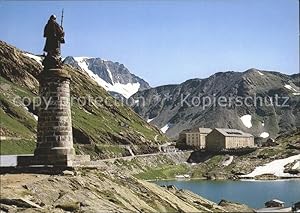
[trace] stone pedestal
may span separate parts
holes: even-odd
[[[67,166],[72,166],[72,161],[74,157],[75,153],[73,146],[73,144],[71,110],[70,101],[70,76],[66,70],[60,69],[43,70],[39,77],[40,87],[39,91],[41,99],[41,104],[38,117],[37,138],[37,146],[34,153],[34,161],[44,165]]]

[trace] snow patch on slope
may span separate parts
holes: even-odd
[[[150,118],[152,119],[148,119],[147,122],[149,123],[155,118]]]
[[[275,160],[262,166],[256,167],[255,170],[250,173],[246,175],[242,175],[241,177],[246,177],[253,178],[256,176],[266,174],[272,174],[278,177],[294,177],[297,175],[293,175],[288,173],[284,173],[284,166],[290,163],[292,163],[296,160],[300,160],[300,154],[293,156],[283,159]]]
[[[269,133],[265,132],[264,132],[260,134],[260,137],[265,138],[269,137]]]
[[[38,120],[38,116],[30,112],[27,106],[23,106],[24,109],[32,116],[33,116],[33,117],[37,122]]]
[[[88,64],[86,63],[86,59],[88,59],[88,57],[74,57],[75,60],[81,68],[82,69],[87,72],[88,75],[95,80],[98,84],[99,85],[105,89],[105,90],[118,93],[122,95],[126,98],[128,98],[134,94],[139,90],[140,86],[141,85],[137,82],[138,83],[126,83],[128,84],[114,83],[113,81],[113,77],[111,72],[107,66],[107,69],[108,73],[113,83],[114,84],[111,84],[105,81],[96,74],[91,70],[88,68]]]
[[[258,71],[257,71],[262,77],[264,74],[262,72]]]
[[[290,85],[286,84],[285,85],[284,87],[292,91],[297,92],[297,90]]]
[[[225,160],[227,161],[224,161],[222,165],[224,166],[228,166],[232,163],[233,159],[233,156],[229,156],[229,159]]]
[[[23,55],[24,55],[32,59],[33,59],[41,65],[42,65],[43,58],[41,56],[37,56],[29,53],[23,53]]]
[[[140,84],[138,83],[129,83],[125,84],[117,83],[112,84],[114,85],[109,84],[111,85],[108,90],[111,91],[116,92],[121,94],[126,98],[128,98],[137,92],[138,92],[139,88],[140,88]]]
[[[74,58],[82,70],[86,71],[89,76],[95,80],[98,84],[99,85],[105,89],[106,90],[108,90],[109,86],[109,84],[98,76],[99,75],[94,74],[88,67],[88,65],[85,60],[85,59],[89,59],[86,57],[74,57]]]
[[[299,160],[293,165],[292,169],[299,169],[300,167],[300,160]]]
[[[112,74],[107,64],[105,64],[106,66],[107,71],[112,83],[113,85],[114,83],[114,82]]]
[[[251,115],[247,114],[248,115],[244,115],[241,117],[240,118],[243,123],[247,128],[251,128],[252,126],[251,119],[252,119]]]
[[[166,132],[169,128],[170,127],[169,124],[166,124],[165,126],[160,129],[163,133],[167,133]]]

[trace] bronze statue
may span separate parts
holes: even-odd
[[[56,17],[55,15],[51,15],[44,29],[44,36],[46,39],[45,48],[44,46],[44,51],[47,52],[47,55],[43,62],[44,67],[47,69],[56,68],[60,68],[62,67],[62,63],[60,55],[61,54],[61,50],[60,49],[61,43],[65,43],[64,38],[64,32],[62,26],[59,25],[56,21]]]

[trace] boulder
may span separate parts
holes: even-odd
[[[66,170],[61,173],[65,176],[74,176],[75,175],[73,171]]]
[[[242,204],[234,202],[223,200],[222,199],[218,205],[222,207],[229,212],[254,212],[254,210],[246,205],[244,204]]]
[[[23,198],[1,198],[0,201],[1,204],[4,204],[10,206],[15,206],[23,208],[40,208],[42,207],[38,205],[33,202]]]

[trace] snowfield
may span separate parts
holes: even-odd
[[[37,122],[38,120],[38,116],[34,114],[29,111],[28,107],[24,106],[23,107],[32,117],[33,115],[33,117]]]
[[[297,92],[297,90],[290,85],[286,84],[284,87],[292,91]]]
[[[150,118],[152,119],[148,119],[147,122],[149,123],[155,118]]]
[[[252,124],[251,119],[252,119],[251,115],[247,114],[248,115],[244,115],[241,117],[240,118],[243,123],[247,128],[251,128],[252,126]]]
[[[269,137],[269,133],[265,132],[264,132],[260,134],[260,137],[264,138],[268,138]]]
[[[86,71],[89,76],[95,80],[98,84],[99,85],[105,89],[106,90],[108,90],[109,86],[109,84],[98,76],[99,75],[94,74],[88,67],[87,63],[86,63],[85,59],[88,59],[88,57],[74,57],[74,59],[75,59],[82,70]]]
[[[300,92],[298,87],[295,88],[290,85],[286,84],[284,87],[294,92],[292,94],[295,96],[300,96]]]
[[[166,124],[165,126],[160,129],[163,133],[167,133],[166,132],[169,128],[170,127],[169,124]]]
[[[140,88],[140,84],[138,83],[129,83],[125,84],[117,83],[112,84],[114,85],[109,84],[108,92],[109,91],[111,91],[119,93],[123,95],[127,99],[137,92],[138,92],[139,88]]]
[[[258,71],[257,71],[262,77],[264,74],[262,72]]]
[[[41,56],[37,56],[29,53],[23,53],[23,55],[35,60],[37,62],[41,65],[42,65],[43,58]]]
[[[107,71],[110,78],[113,83],[112,85],[101,78],[91,70],[88,68],[88,64],[86,63],[86,59],[88,59],[88,57],[74,57],[75,60],[81,68],[83,70],[87,72],[87,74],[97,82],[99,86],[103,87],[106,91],[109,91],[118,93],[122,95],[127,99],[138,91],[140,87],[140,84],[138,83],[130,83],[124,84],[118,83],[113,81],[113,77],[111,72],[107,66]]]
[[[241,177],[248,178],[253,178],[256,176],[266,174],[272,174],[278,177],[298,177],[297,175],[293,175],[288,173],[284,173],[284,166],[297,160],[300,160],[300,154],[293,156],[283,159],[275,160],[262,166],[256,167],[254,171],[253,171],[249,174],[245,175],[241,175]],[[297,161],[296,165],[298,163]]]
[[[296,162],[292,168],[293,169],[300,169],[300,160]]]
[[[106,63],[106,68],[112,83],[114,84],[114,82],[112,74],[108,66],[107,65]]]
[[[222,165],[224,166],[228,166],[232,163],[233,159],[233,156],[229,156],[229,159],[225,161],[224,161]]]

